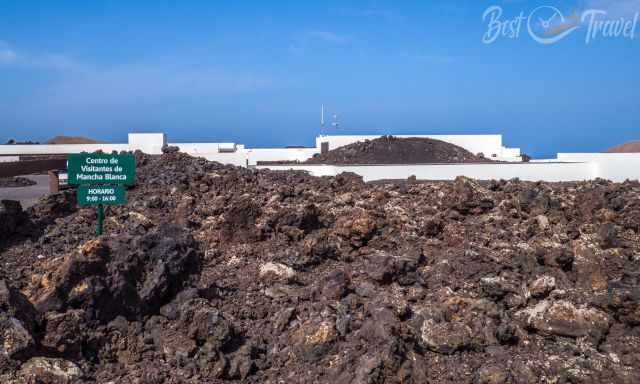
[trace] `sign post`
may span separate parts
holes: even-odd
[[[97,219],[96,236],[101,236],[103,232],[104,212],[104,205],[100,204],[97,209]]]
[[[125,185],[133,185],[135,181],[135,157],[129,153],[123,155],[95,153],[71,154],[68,159],[68,185],[78,185],[77,192],[77,202],[79,206],[97,206],[97,219],[96,236],[102,235],[104,218],[104,205],[121,205],[126,204]]]

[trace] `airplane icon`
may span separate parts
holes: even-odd
[[[542,44],[552,44],[562,39],[580,27],[577,13],[575,10],[572,16],[567,19],[560,10],[552,6],[541,6],[532,11],[528,19],[527,25],[529,33],[534,40]],[[538,16],[542,10],[547,10],[543,12],[548,15],[551,11],[551,16],[547,18]]]
[[[545,20],[539,17],[538,20],[539,18],[540,23],[545,30],[549,29],[553,20],[559,15],[556,13],[555,13],[547,20]]]

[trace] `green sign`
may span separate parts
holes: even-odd
[[[121,205],[126,203],[124,186],[92,185],[94,186],[80,185],[77,190],[77,202],[79,206],[96,205]]]
[[[70,155],[68,159],[68,184],[75,185],[98,185],[103,184],[130,185],[134,184],[135,178],[135,157],[131,154],[119,155],[94,153],[90,154],[86,153]]]
[[[126,203],[124,185],[133,185],[135,181],[135,157],[130,154],[119,155],[115,154],[88,153],[70,155],[67,162],[68,184],[73,185],[80,185],[77,189],[77,202],[79,206],[97,205],[97,219],[96,236],[102,235],[103,225],[105,214],[104,205],[121,205]]]

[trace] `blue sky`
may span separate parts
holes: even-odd
[[[622,38],[598,38],[586,45],[585,25],[554,45],[542,45],[531,39],[524,25],[518,39],[498,38],[492,45],[481,42],[489,23],[481,17],[489,5],[501,6],[504,20],[532,12],[537,6],[553,5],[566,14],[594,7],[608,11],[608,16],[632,19],[640,7],[640,0],[456,1],[201,1],[0,1],[0,141],[15,139],[44,140],[58,134],[86,136],[113,141],[125,141],[127,132],[166,132],[171,142],[232,141],[254,146],[311,145],[319,132],[320,104],[339,115],[340,129],[326,129],[327,133],[360,134],[448,134],[503,133],[506,146],[517,146],[536,157],[549,157],[557,152],[598,151],[627,140],[640,139],[640,24],[633,40]]]

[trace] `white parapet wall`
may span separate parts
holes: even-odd
[[[640,180],[640,153],[558,153],[558,160],[565,162],[587,162],[593,164],[594,168],[595,176],[604,179],[620,182],[627,180]]]
[[[303,162],[311,158],[315,154],[320,152],[319,149],[313,148],[256,148],[252,149],[248,149],[248,164],[252,166],[255,165],[259,162],[274,161],[294,161]]]
[[[162,154],[162,149],[166,144],[166,135],[163,133],[129,133],[128,136],[128,144],[131,151],[139,150],[145,153],[152,154]]]
[[[224,153],[229,153],[231,147],[233,150],[230,152],[235,152],[239,150],[245,148],[241,145],[238,145],[234,143],[170,143],[167,145],[178,147],[181,152],[187,153],[196,156],[202,156],[211,154]]]
[[[231,143],[170,143],[169,145],[178,147],[180,151],[193,156],[206,158],[207,160],[239,166],[255,166],[259,162],[292,161],[304,162],[320,151],[315,148],[254,148],[248,149],[243,145]]]
[[[259,169],[283,170],[299,170],[308,172],[314,176],[333,176],[345,172],[352,172],[361,176],[365,182],[381,180],[404,179],[414,176],[419,180],[453,180],[460,175],[481,180],[506,179],[518,178],[525,181],[545,181],[552,182],[594,180],[595,166],[591,163],[500,163],[490,164],[482,163],[478,164],[470,163],[468,164],[428,164],[406,165],[294,165],[258,166]]]
[[[517,178],[527,181],[546,181],[551,182],[593,180],[599,178],[619,182],[623,182],[627,180],[640,180],[640,153],[622,153],[618,154],[604,153],[560,153],[557,159],[522,163],[468,164],[430,164],[408,165],[297,165],[261,166],[257,168],[268,168],[274,170],[302,170],[316,176],[327,176],[336,175],[343,172],[353,172],[362,176],[365,181],[371,181],[389,179],[402,179],[414,176],[420,180],[452,180],[459,176],[465,176],[477,179],[506,179]]]
[[[178,147],[180,151],[195,157],[201,157],[211,161],[221,162],[219,163],[246,167],[248,163],[247,151],[243,145],[232,143],[171,143],[168,145]]]

